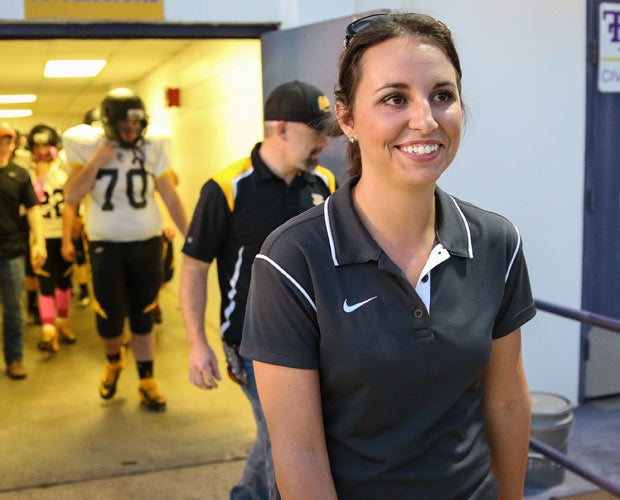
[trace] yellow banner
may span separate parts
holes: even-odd
[[[163,0],[24,0],[26,19],[92,19],[115,20],[164,20]]]

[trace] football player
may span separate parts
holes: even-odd
[[[101,398],[110,399],[115,395],[119,376],[125,363],[124,319],[128,316],[131,333],[131,343],[140,379],[138,392],[142,406],[153,411],[164,411],[166,403],[153,378],[154,343],[152,310],[155,306],[161,281],[162,223],[154,197],[155,190],[159,193],[179,230],[185,236],[188,226],[186,215],[172,180],[168,149],[169,138],[161,134],[147,133],[148,118],[145,106],[141,98],[129,89],[117,88],[109,92],[100,104],[101,128],[82,124],[65,131],[63,138],[68,160],[72,168],[65,190],[66,200],[77,205],[85,196],[89,198],[86,226],[93,283],[93,304],[98,332],[103,341],[107,364],[99,388]]]

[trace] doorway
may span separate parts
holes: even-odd
[[[587,74],[586,147],[585,170],[582,299],[582,309],[620,320],[620,163],[620,144],[618,140],[620,133],[620,92],[601,92],[598,88],[598,71],[599,23],[601,4],[617,6],[620,11],[620,3],[597,0],[588,0],[587,24],[588,48]],[[620,334],[583,324],[581,334],[580,387],[579,393],[580,401],[620,394],[620,369],[617,361],[620,357]]]

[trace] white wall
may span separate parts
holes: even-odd
[[[23,2],[12,0],[0,0],[0,19],[7,20],[20,20],[24,19],[24,6]]]
[[[191,217],[203,184],[216,172],[232,162],[249,155],[254,143],[262,139],[262,107],[260,42],[256,40],[208,40],[198,42],[159,68],[147,78],[134,87],[147,103],[151,123],[167,130],[172,136],[172,165],[179,177],[178,190],[187,213]],[[219,331],[219,289],[217,285],[217,274],[215,268],[209,274],[208,292],[207,329]],[[178,288],[183,238],[178,234],[174,244],[177,271],[170,286],[176,292]],[[168,109],[164,95],[166,87],[178,87],[180,92],[180,107]]]
[[[271,23],[280,19],[280,2],[285,0],[207,0],[163,0],[165,20],[173,22],[197,22],[208,21],[213,22],[256,23]]]
[[[169,130],[173,138],[173,164],[181,179],[180,192],[187,207],[193,208],[197,201],[202,184],[217,171],[236,160],[248,155],[255,142],[262,138],[262,106],[260,44],[259,40],[205,40],[195,44],[166,63],[139,84],[136,89],[148,104],[151,122]],[[164,95],[166,87],[178,87],[180,94],[180,106],[176,108],[166,108]]]

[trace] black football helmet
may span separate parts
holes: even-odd
[[[58,155],[58,151],[62,148],[61,134],[54,128],[45,124],[38,124],[31,129],[26,138],[27,140],[28,149],[32,152],[33,156],[36,161],[53,161]],[[44,152],[40,150],[35,152],[35,144],[45,144],[50,146],[50,148]]]
[[[85,114],[83,118],[83,123],[89,125],[93,125],[93,123],[102,121],[101,120],[100,111],[100,107],[96,107],[89,109]]]
[[[32,150],[35,144],[48,144],[60,149],[62,144],[61,141],[61,137],[58,131],[54,128],[45,124],[38,124],[31,129],[27,136],[27,141],[29,149]]]
[[[101,122],[106,136],[109,140],[116,141],[121,147],[128,148],[133,148],[142,138],[148,124],[148,120],[145,106],[141,98],[132,91],[125,88],[117,88],[110,91],[103,100],[100,107]],[[118,121],[125,120],[139,120],[141,123],[141,130],[137,139],[133,143],[128,143],[122,140],[119,135],[117,125]]]

